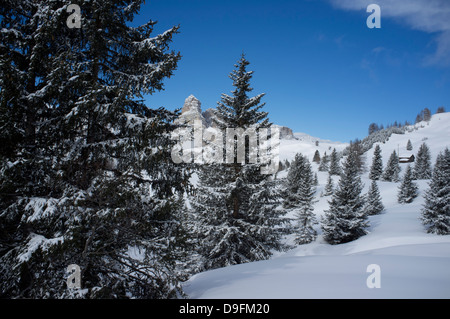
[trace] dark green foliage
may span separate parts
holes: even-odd
[[[430,109],[426,108],[423,111],[423,119],[426,121],[430,121],[431,119],[431,113]]]
[[[377,144],[375,148],[371,167],[370,169],[369,178],[373,180],[378,180],[381,178],[383,171],[383,165],[380,146]]]
[[[320,164],[318,168],[319,171],[328,171],[329,169],[329,157],[325,152],[321,159]]]
[[[418,195],[418,187],[414,181],[413,180],[413,172],[410,166],[408,166],[406,170],[401,184],[399,187],[398,198],[398,202],[401,203],[411,203]]]
[[[368,134],[370,135],[380,130],[380,126],[379,128],[378,124],[374,123],[371,123],[369,126],[368,130]]]
[[[399,165],[399,159],[397,154],[395,150],[394,150],[389,158],[384,171],[382,177],[381,177],[383,181],[396,182],[400,180],[399,174],[401,169]]]
[[[329,204],[329,209],[325,211],[325,215],[321,223],[324,239],[331,244],[338,244],[348,242],[356,239],[366,234],[366,228],[368,227],[367,216],[364,210],[364,198],[361,193],[363,187],[356,165],[356,159],[351,153],[348,157],[344,165],[344,170],[338,185]]]
[[[420,147],[418,151],[417,155],[415,159],[414,173],[414,177],[417,179],[430,179],[432,174],[431,161],[431,156],[430,151],[426,143],[423,143]]]
[[[293,211],[296,218],[296,226],[294,232],[296,233],[295,244],[305,244],[314,241],[317,236],[317,233],[313,226],[317,223],[314,213],[315,194],[314,175],[312,171],[311,165],[306,157],[300,154],[296,154],[289,170],[286,182],[286,193],[283,205],[286,209]]]
[[[433,233],[441,235],[446,235],[450,234],[450,150],[447,148],[438,155],[433,172],[429,187],[425,194],[425,203],[423,208],[421,217],[423,223],[426,227],[428,233]]]
[[[231,96],[226,94],[222,94],[220,103],[218,102],[217,110],[218,118],[215,119],[216,123],[221,129],[230,128],[244,128],[244,129],[257,124],[257,127],[268,127],[270,124],[267,117],[268,113],[261,110],[265,103],[260,103],[265,94],[263,93],[251,98],[247,95],[254,90],[250,85],[250,81],[253,76],[253,71],[247,71],[247,66],[251,63],[246,59],[243,53],[235,67],[236,69],[232,71],[229,77],[233,82],[234,89]]]
[[[365,213],[368,215],[374,215],[378,214],[384,210],[384,208],[377,184],[378,183],[374,180],[373,179],[366,197],[367,202],[364,209],[365,209]]]
[[[329,171],[328,169],[329,174],[334,175],[340,175],[342,171],[340,164],[340,157],[336,150],[337,149],[333,149],[332,154],[331,152],[330,158]]]
[[[316,150],[312,161],[319,164],[321,160],[320,154],[318,150]]]
[[[447,112],[445,111],[445,107],[444,106],[440,106],[440,108],[439,106],[436,112],[436,114],[443,113]]]
[[[330,174],[328,175],[327,184],[325,186],[323,196],[329,196],[333,194],[334,192],[334,186],[332,176]]]
[[[357,166],[358,172],[360,174],[364,171],[365,157],[362,145],[362,141],[358,139],[354,140],[356,141],[351,141],[349,147],[347,148],[348,152],[353,154],[353,156],[355,159],[355,165]]]
[[[186,189],[188,176],[184,168],[173,163],[170,157],[172,123],[178,114],[162,109],[151,110],[143,103],[142,94],[153,94],[163,88],[163,80],[172,75],[180,58],[179,53],[169,51],[169,44],[178,27],[156,36],[152,35],[155,22],[151,21],[139,27],[128,26],[144,1],[78,1],[83,19],[81,29],[70,29],[66,26],[68,1],[7,0],[1,6],[0,93],[0,141],[11,141],[1,153],[0,203],[0,223],[1,295],[5,297],[46,298],[164,298],[180,296],[181,292],[179,281],[185,278],[177,269],[176,262],[183,259],[182,251],[186,241],[186,233],[179,221],[182,206],[180,194]],[[71,264],[78,264],[82,271],[82,292],[67,290],[65,268]]]
[[[410,140],[408,140],[406,148],[408,151],[411,151],[413,148],[412,144]]]
[[[282,235],[288,231],[287,220],[282,216],[286,213],[281,207],[280,189],[270,175],[261,174],[262,163],[249,163],[248,158],[250,143],[246,143],[245,152],[245,162],[241,163],[237,160],[237,150],[235,142],[235,156],[233,162],[225,164],[220,163],[200,166],[198,170],[199,184],[194,195],[190,197],[193,218],[191,228],[198,239],[198,252],[201,257],[197,268],[201,270],[221,267],[269,258],[275,250],[281,250],[286,247],[281,242]],[[250,128],[258,129],[269,127],[269,123],[266,112],[259,111],[264,106],[260,102],[264,94],[251,98],[247,94],[252,91],[250,84],[253,72],[247,70],[248,63],[243,54],[230,75],[235,88],[232,92],[232,96],[223,94],[216,111],[217,116],[215,120],[220,129],[233,128],[239,128],[243,130]],[[242,141],[242,136],[236,136]]]
[[[255,261],[269,258],[274,250],[282,250],[286,248],[281,242],[282,235],[286,233],[288,220],[283,218],[285,211],[279,208],[281,201],[279,190],[276,182],[267,180],[264,175],[259,174],[258,167],[247,165],[241,169],[239,177],[235,178],[235,172],[233,167],[228,165],[214,164],[199,167],[199,184],[194,195],[190,199],[192,210],[191,230],[197,235],[198,252],[201,258],[197,267],[198,271]]]

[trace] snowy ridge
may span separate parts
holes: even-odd
[[[280,139],[280,160],[284,161],[286,159],[290,161],[294,160],[295,154],[299,152],[308,157],[309,160],[312,161],[315,151],[318,150],[322,156],[326,152],[329,156],[334,148],[338,151],[342,151],[350,144],[346,143],[336,142],[322,139],[311,136],[305,133],[294,133],[295,139]]]
[[[184,284],[185,291],[190,298],[279,298],[287,299],[298,298],[450,298],[450,236],[428,234],[419,219],[424,202],[423,196],[430,180],[418,180],[419,195],[411,204],[398,204],[397,199],[398,187],[401,183],[377,181],[385,210],[380,215],[369,216],[369,233],[352,242],[336,245],[330,245],[323,240],[320,226],[316,226],[319,236],[315,241],[309,244],[297,246],[287,252],[275,254],[270,260],[249,263],[209,271],[195,275]],[[421,122],[407,128],[405,134],[394,134],[384,143],[376,143],[366,153],[366,171],[361,175],[364,186],[363,195],[367,192],[371,181],[368,176],[374,149],[376,144],[381,145],[383,162],[385,166],[391,152],[395,150],[402,156],[409,154],[417,154],[420,144],[426,142],[431,152],[433,167],[437,155],[450,145],[450,113],[435,114],[429,122]],[[296,152],[301,152],[311,160],[316,148],[322,156],[324,151],[330,154],[329,146],[342,151],[348,144],[319,140],[319,146],[315,144],[315,139],[303,134],[296,134],[297,140],[282,140],[280,147],[280,159],[292,159]],[[319,221],[328,207],[330,196],[320,197],[326,183],[329,173],[317,171],[318,164],[312,163],[313,169],[318,173],[319,183],[316,193],[317,202],[314,211]],[[369,288],[367,282],[369,274],[367,267],[373,264],[380,265],[381,288]],[[405,150],[409,139],[414,147],[411,151]],[[401,177],[409,164],[401,164]],[[288,237],[285,241],[292,243],[293,237]],[[335,185],[339,178],[333,175]]]

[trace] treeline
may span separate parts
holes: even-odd
[[[343,157],[334,150],[330,160],[325,153],[318,164],[318,170],[328,172],[327,182],[321,196],[330,197],[329,206],[320,222],[323,233],[323,237],[329,244],[342,244],[356,239],[366,234],[369,226],[368,217],[380,213],[385,210],[379,190],[378,181],[398,183],[397,200],[401,204],[410,204],[419,196],[416,180],[430,180],[429,187],[425,194],[425,203],[422,209],[421,219],[426,228],[427,232],[439,234],[450,234],[450,213],[447,208],[450,203],[450,189],[448,185],[450,178],[450,152],[448,148],[439,154],[433,169],[431,161],[431,154],[427,143],[422,143],[417,151],[412,164],[408,163],[403,175],[399,174],[402,170],[397,152],[393,151],[384,166],[382,156],[382,150],[379,143],[375,147],[368,177],[372,180],[367,194],[362,193],[363,185],[361,181],[362,168],[364,161],[360,143],[356,142],[349,147],[347,155]],[[313,225],[319,223],[311,212],[311,207],[315,200],[314,196],[307,196],[308,192],[295,191],[299,198],[297,208],[304,214],[298,215],[303,224],[302,240],[297,239],[297,243],[310,242],[316,238],[316,234]],[[287,182],[292,184],[293,177],[300,174],[313,176],[308,169],[295,169],[306,165],[295,164],[300,161],[307,161],[298,154],[290,165],[287,177]],[[307,189],[305,179],[296,187]],[[404,147],[412,151],[412,144],[409,139]],[[308,183],[309,187],[315,187],[311,179]],[[338,176],[338,182],[336,186],[333,176]],[[316,153],[314,158],[320,157]]]
[[[381,130],[388,129],[393,127],[402,128],[402,127],[411,125],[413,124],[408,121],[404,121],[402,124],[402,122],[394,121],[393,123],[386,125],[386,128],[383,124],[371,123],[369,126],[368,130],[368,134],[370,135]],[[425,108],[419,112],[416,117],[415,120],[414,124],[416,124],[423,121],[430,121],[431,119],[432,114],[429,108]],[[437,108],[436,114],[442,113],[446,112],[444,106],[441,106]]]

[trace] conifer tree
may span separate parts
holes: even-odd
[[[258,176],[258,185],[254,179],[250,185],[245,178],[238,177],[235,182],[230,182],[234,177],[234,169],[227,169],[221,164],[202,165],[199,169],[199,183],[194,194],[190,199],[193,213],[195,233],[198,239],[198,252],[202,256],[201,264],[197,266],[199,270],[206,270],[270,258],[274,250],[283,250],[288,247],[281,243],[281,237],[288,232],[288,219],[283,218],[285,211],[278,208],[281,204],[280,191],[276,182],[268,180],[251,166],[243,166],[242,171],[244,176],[251,175]],[[233,215],[236,211],[235,205],[239,205],[239,215]]]
[[[255,96],[251,98],[247,95],[254,90],[250,86],[250,81],[253,76],[253,71],[247,71],[247,67],[251,63],[246,59],[243,53],[240,59],[235,66],[236,69],[231,72],[229,77],[233,82],[234,89],[231,96],[226,94],[222,94],[221,99],[218,103],[216,113],[219,115],[214,120],[221,129],[230,128],[247,128],[253,125],[257,125],[257,127],[266,127],[270,126],[267,112],[260,111],[266,103],[261,103],[261,99],[266,95],[263,93]]]
[[[286,169],[286,168],[283,162],[280,160],[279,163],[278,167],[278,171],[276,172],[280,172]]]
[[[426,226],[427,232],[442,235],[446,235],[450,234],[450,154],[450,150],[447,148],[438,155],[429,186],[425,194],[425,203],[421,215],[422,223]]]
[[[151,109],[144,104],[142,94],[152,94],[162,89],[164,79],[173,75],[181,55],[168,49],[172,38],[179,30],[176,26],[159,35],[152,35],[155,22],[151,21],[139,27],[130,26],[143,1],[77,1],[81,9],[82,25],[80,29],[67,28],[67,1],[8,1],[0,8],[1,37],[0,68],[8,71],[2,79],[0,102],[2,112],[8,116],[15,115],[17,121],[24,119],[22,126],[10,125],[19,128],[0,137],[14,136],[18,142],[1,160],[0,193],[2,197],[0,209],[1,242],[7,244],[1,254],[0,295],[8,297],[43,298],[165,298],[181,296],[180,280],[184,280],[174,265],[182,259],[181,252],[185,235],[178,218],[182,206],[180,195],[185,191],[188,177],[183,167],[175,165],[170,159],[170,132],[177,114],[163,109]],[[61,281],[69,264],[78,264],[82,271],[83,293],[74,295]],[[15,88],[2,85],[11,79],[17,80]],[[11,42],[15,34],[22,37]],[[18,165],[7,165],[13,159]]]
[[[410,166],[408,166],[406,170],[401,184],[399,187],[398,198],[398,202],[401,203],[411,203],[418,195],[418,187],[414,181],[413,180],[413,172]]]
[[[329,209],[325,211],[325,215],[321,223],[324,239],[331,244],[338,244],[348,242],[356,239],[366,234],[368,225],[367,216],[364,210],[364,198],[361,193],[363,186],[355,164],[357,159],[350,153],[345,162],[342,176],[329,204]]]
[[[321,159],[320,154],[318,150],[316,150],[314,155],[313,158],[313,162],[317,163],[318,164],[320,163]]]
[[[234,163],[215,165],[204,165],[199,168],[199,177],[200,183],[195,195],[191,198],[192,202],[193,213],[199,216],[198,228],[200,241],[200,253],[203,257],[203,270],[269,258],[274,250],[281,250],[285,248],[281,241],[281,237],[288,229],[287,224],[288,220],[283,218],[284,210],[276,208],[281,204],[280,191],[269,175],[260,174],[262,163],[251,163],[247,160],[250,149],[250,141],[245,146],[246,161],[242,163],[238,162],[235,150]],[[260,102],[264,94],[260,94],[252,98],[247,95],[251,92],[250,81],[254,72],[246,70],[249,63],[243,54],[229,77],[233,80],[234,89],[231,96],[223,94],[216,111],[217,116],[215,121],[220,129],[239,128],[243,130],[250,128],[258,129],[270,127],[266,112],[260,111],[264,104]],[[243,141],[244,136],[237,136],[237,139]]]
[[[329,169],[329,157],[325,152],[321,159],[320,164],[318,168],[319,171],[328,171]]]
[[[430,121],[431,119],[431,113],[430,109],[426,108],[423,111],[423,119],[426,121]]]
[[[427,179],[431,178],[432,173],[431,164],[431,155],[428,147],[426,143],[423,143],[420,147],[418,151],[417,155],[415,159],[414,176],[417,179]]]
[[[336,149],[333,149],[333,150],[330,156],[329,174],[334,175],[340,175],[342,171],[341,168],[340,163],[340,159]]]
[[[412,144],[410,140],[408,140],[406,148],[408,151],[411,151],[413,148]]]
[[[368,130],[368,134],[370,135],[380,130],[380,126],[379,128],[378,124],[374,123],[371,123],[369,126]]]
[[[415,124],[419,123],[424,120],[424,116],[423,112],[424,114],[423,109],[421,112],[417,114],[415,121]]]
[[[299,199],[297,194],[305,172],[305,158],[301,153],[297,153],[292,161],[286,177],[285,186],[286,191],[284,193],[283,207],[289,209],[295,207],[298,203]]]
[[[288,169],[290,166],[290,162],[286,159],[284,163],[284,166]]]
[[[369,175],[369,178],[373,180],[378,180],[381,178],[383,171],[383,165],[380,146],[377,144],[375,148],[371,167]]]
[[[367,215],[374,215],[378,214],[384,210],[384,206],[380,195],[376,180],[372,180],[372,182],[369,188],[369,190],[366,196],[367,202],[366,201],[365,211]]]
[[[356,141],[351,141],[348,150],[349,153],[353,153],[355,158],[355,164],[357,167],[360,174],[364,171],[365,158],[364,151],[362,146],[362,142],[358,139],[354,140]]]
[[[298,244],[304,244],[312,242],[316,238],[317,233],[313,226],[317,223],[317,221],[313,212],[314,211],[315,195],[314,178],[311,165],[306,157],[300,154],[296,154],[295,158],[290,167],[286,181],[286,195],[283,206],[293,212],[296,218],[297,225],[295,229],[296,236],[295,241]]]
[[[389,158],[382,176],[382,180],[385,181],[393,182],[397,182],[400,180],[399,175],[401,169],[399,163],[399,159],[397,154],[395,150],[394,150]]]
[[[328,175],[327,184],[325,186],[323,195],[325,196],[329,196],[333,194],[334,190],[334,186],[332,177],[330,174]]]

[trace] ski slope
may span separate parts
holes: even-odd
[[[226,299],[267,298],[271,299],[326,298],[340,299],[357,298],[450,298],[450,236],[427,234],[419,219],[424,200],[423,195],[428,185],[428,180],[416,181],[419,187],[419,196],[411,204],[397,204],[397,191],[400,183],[377,182],[386,210],[379,215],[369,217],[370,228],[368,234],[352,242],[338,245],[330,245],[322,239],[320,225],[316,226],[319,236],[313,243],[296,247],[286,252],[276,254],[269,260],[238,265],[209,271],[194,275],[184,285],[185,291],[190,298],[215,298]],[[400,135],[394,135],[385,143],[381,144],[384,165],[393,150],[399,151],[401,156],[407,153],[416,154],[421,143],[426,142],[432,152],[432,165],[438,153],[450,145],[450,113],[435,114],[429,122],[422,122],[410,127],[407,133]],[[292,159],[296,152],[301,152],[311,159],[316,148],[314,139],[305,139],[282,141],[280,158]],[[328,176],[326,172],[318,172],[319,182],[316,194],[315,214],[320,218],[328,207],[329,197],[320,197]],[[340,151],[346,144],[319,141],[321,155],[331,145]],[[370,182],[367,171],[361,176],[365,187],[363,193],[367,192]],[[366,166],[370,167],[375,145],[366,154]],[[412,141],[413,151],[405,151],[408,139]],[[379,287],[370,288],[375,274]],[[374,264],[378,266],[379,271],[374,272],[369,266]],[[401,164],[403,175],[407,164]],[[289,237],[285,240],[292,243],[293,238]],[[317,171],[317,164],[312,165]],[[336,185],[338,178],[334,176]]]

